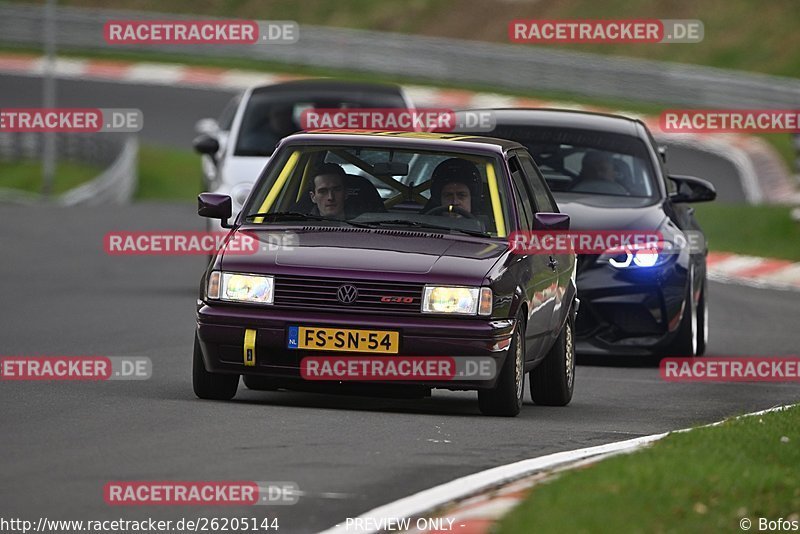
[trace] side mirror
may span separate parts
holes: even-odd
[[[234,226],[228,223],[228,219],[232,216],[232,201],[230,196],[214,193],[201,193],[198,197],[198,215],[209,218],[220,219],[223,228],[231,228]]]
[[[533,230],[569,230],[570,226],[570,215],[563,213],[558,213],[543,212],[539,213],[536,213],[534,217]]]
[[[717,195],[715,188],[712,183],[702,179],[690,176],[670,175],[668,178],[678,186],[678,191],[669,195],[672,202],[679,203],[701,202],[714,200]]]
[[[220,146],[218,140],[210,135],[204,133],[195,138],[192,143],[193,147],[196,152],[214,157],[219,150]]]

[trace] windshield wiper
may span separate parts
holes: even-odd
[[[370,226],[391,225],[409,226],[410,227],[435,229],[439,230],[460,232],[470,236],[483,237],[491,237],[488,233],[475,230],[469,230],[441,225],[438,225],[400,219],[395,220],[383,220],[366,222],[361,224]]]
[[[245,220],[251,220],[257,217],[261,217],[270,222],[293,220],[300,221],[308,220],[319,221],[326,221],[344,223],[354,226],[366,228],[370,227],[364,224],[352,222],[347,220],[313,214],[291,211],[284,212],[267,212],[250,214],[245,217]]]

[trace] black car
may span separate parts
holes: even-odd
[[[659,147],[642,121],[615,115],[555,109],[492,109],[496,124],[494,130],[480,134],[517,141],[528,149],[535,161],[523,160],[525,168],[541,170],[562,212],[571,215],[571,230],[652,231],[661,233],[665,247],[658,254],[614,253],[581,254],[578,261],[577,286],[581,305],[576,324],[576,352],[588,354],[651,355],[691,356],[704,354],[708,336],[708,295],[706,277],[707,242],[689,203],[714,200],[716,193],[712,184],[699,178],[669,175],[666,166],[666,151]]]

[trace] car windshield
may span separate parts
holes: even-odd
[[[517,141],[527,148],[539,167],[553,193],[568,192],[615,196],[650,198],[657,196],[658,190],[655,184],[653,168],[645,144],[634,136],[589,130],[544,127],[498,126],[491,136]]]
[[[281,139],[301,130],[300,119],[304,111],[314,109],[379,108],[401,108],[407,106],[399,91],[395,94],[387,93],[383,94],[364,92],[332,93],[322,96],[319,91],[305,93],[301,91],[291,93],[255,92],[251,95],[245,108],[236,143],[234,156],[270,156]]]
[[[411,229],[426,232],[453,232],[486,237],[505,237],[508,217],[506,207],[506,184],[497,161],[491,156],[435,151],[410,150],[406,148],[347,146],[288,146],[256,186],[245,211],[244,222],[262,224],[338,225]]]

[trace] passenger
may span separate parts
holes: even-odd
[[[346,193],[344,184],[345,176],[344,170],[338,165],[331,163],[325,163],[316,170],[312,182],[312,189],[309,191],[311,200],[315,207],[312,211],[313,214],[318,214],[322,216],[340,219],[345,219],[345,201]]]

